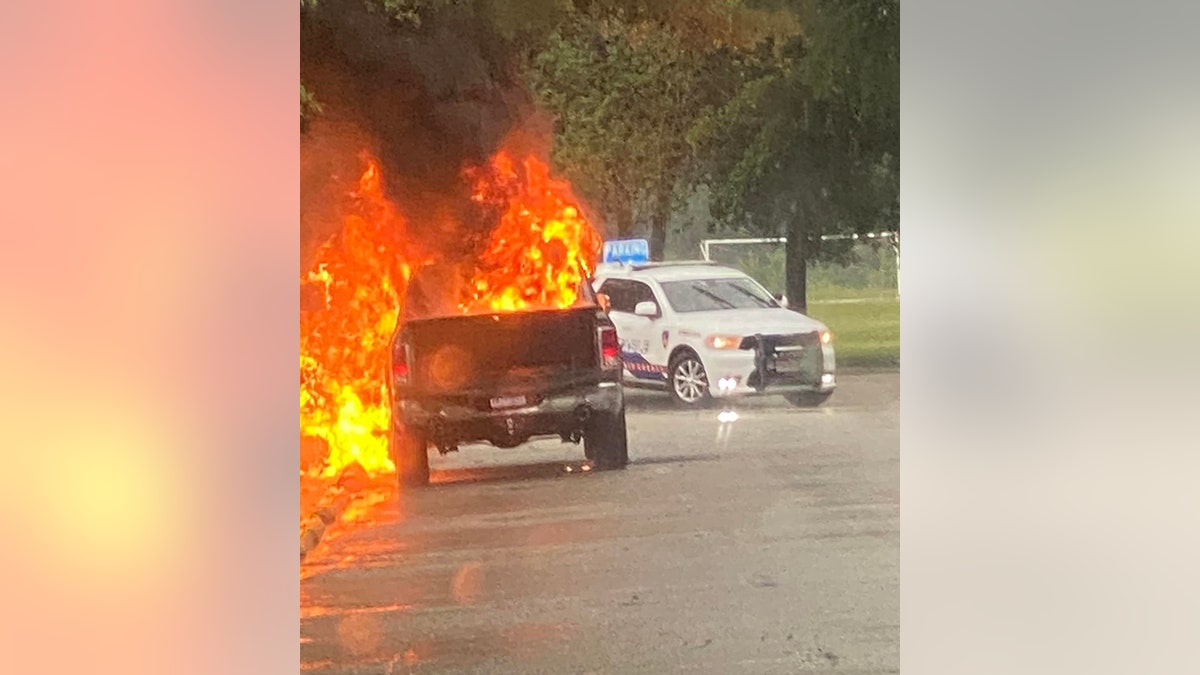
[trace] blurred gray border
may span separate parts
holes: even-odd
[[[1200,39],[1200,4],[1183,3],[1005,2],[907,2],[902,5],[902,626],[902,671],[910,673],[1199,673],[1200,596],[1195,578],[1200,565],[1195,376],[1200,282]]]

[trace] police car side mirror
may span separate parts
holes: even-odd
[[[644,301],[637,303],[634,311],[635,315],[653,318],[659,315],[658,307],[653,301]]]
[[[788,308],[789,304],[787,299],[785,295],[781,294],[774,294],[774,298],[782,308]]]

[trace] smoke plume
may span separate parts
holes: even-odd
[[[363,0],[323,0],[303,12],[301,38],[301,77],[323,108],[301,137],[301,239],[304,264],[315,247],[337,232],[339,197],[363,170],[359,155],[364,149],[375,155],[383,165],[387,193],[400,207],[410,230],[403,235],[418,248],[438,251],[445,259],[469,258],[495,223],[469,199],[469,187],[460,179],[463,166],[480,164],[533,115],[532,101],[519,81],[510,49],[488,24],[475,16],[467,3],[452,3],[422,16],[420,22],[402,21],[368,9]]]

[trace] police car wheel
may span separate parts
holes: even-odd
[[[826,392],[822,393],[814,392],[796,392],[785,394],[785,398],[793,405],[799,407],[818,407],[825,403],[831,396],[833,392]]]
[[[687,406],[700,406],[711,400],[711,396],[706,371],[698,356],[692,353],[686,352],[674,358],[669,368],[670,386],[671,394],[677,402]]]
[[[409,431],[397,425],[392,428],[390,454],[396,466],[398,481],[401,488],[423,487],[428,485],[430,475],[427,438],[422,433]]]
[[[624,407],[619,412],[608,414],[597,414],[590,418],[584,436],[584,445],[585,457],[592,461],[594,467],[599,470],[623,469],[628,463],[628,449]]]

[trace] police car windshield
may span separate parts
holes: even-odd
[[[668,302],[677,313],[735,309],[772,308],[779,306],[771,296],[749,278],[723,278],[719,279],[695,280],[663,282],[661,285]]]

